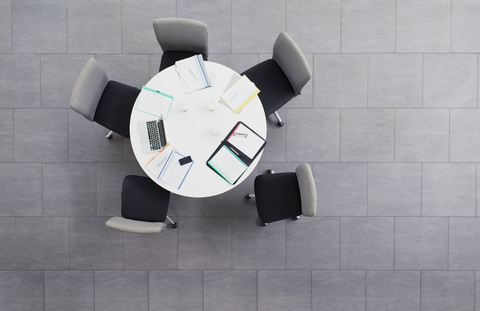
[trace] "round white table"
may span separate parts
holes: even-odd
[[[178,152],[185,156],[190,156],[194,162],[180,189],[175,188],[157,179],[145,166],[157,153],[142,153],[139,137],[137,122],[145,120],[154,120],[155,117],[146,113],[133,108],[130,121],[130,139],[135,157],[147,175],[158,184],[167,190],[178,195],[189,197],[208,197],[217,195],[232,189],[239,184],[253,171],[261,157],[263,151],[258,155],[248,169],[234,185],[230,184],[208,166],[207,161],[225,137],[233,128],[238,121],[242,121],[266,140],[266,117],[260,100],[257,95],[237,115],[228,105],[218,102],[233,75],[240,76],[235,71],[223,65],[205,61],[206,70],[209,74],[214,72],[215,76],[212,87],[206,88],[186,95],[174,65],[160,72],[149,81],[146,86],[174,97],[170,112],[164,122],[167,140]],[[207,105],[212,100],[216,103],[216,109],[212,112]],[[188,109],[185,113],[179,106],[182,102],[188,102]],[[215,135],[213,130],[218,125],[221,130],[220,135]]]

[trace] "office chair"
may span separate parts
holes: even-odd
[[[254,185],[255,193],[246,195],[245,199],[255,198],[258,212],[262,226],[266,226],[268,223],[290,218],[297,220],[300,215],[309,216],[315,216],[317,204],[315,182],[310,167],[307,163],[303,163],[296,168],[295,172],[277,173],[276,175],[273,170],[268,170],[266,174],[260,175],[255,178]]]
[[[131,233],[157,233],[167,226],[165,221],[171,222],[172,228],[177,228],[177,223],[173,221],[167,214],[170,196],[170,192],[161,187],[147,177],[129,175],[124,178],[122,186],[121,217],[113,217],[106,222],[106,226],[115,229]]]
[[[176,61],[193,56],[193,55],[202,54],[205,61],[208,59],[208,35],[207,26],[205,23],[195,20],[179,18],[161,18],[153,21],[153,26],[156,37],[163,51],[162,59],[160,64],[159,71],[174,65]]]
[[[261,100],[266,117],[273,113],[277,119],[280,126],[284,126],[284,123],[276,111],[279,109],[294,97],[300,94],[303,87],[311,78],[312,74],[306,58],[291,37],[286,32],[281,32],[274,43],[272,58],[260,63],[241,73],[241,75],[246,75],[257,87],[261,91],[258,95]]]
[[[136,88],[113,80],[109,80],[106,73],[96,60],[92,58],[87,61],[76,82],[70,101],[70,107],[90,121],[94,121],[110,130],[106,136],[109,140],[115,132],[125,137],[129,138],[129,125],[131,112],[140,90]]]

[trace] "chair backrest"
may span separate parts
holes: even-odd
[[[122,217],[113,217],[107,221],[105,225],[111,228],[122,231],[132,233],[140,233],[144,234],[149,233],[157,233],[161,231],[166,225],[162,222],[147,222],[127,219]]]
[[[96,110],[103,92],[109,80],[106,73],[95,59],[91,58],[88,61],[81,72],[76,82],[70,101],[70,107],[77,112],[83,115],[87,119],[93,122]]]
[[[316,191],[315,182],[310,167],[307,163],[303,163],[297,167],[295,172],[298,180],[301,200],[302,206],[302,214],[306,216],[313,216],[316,214],[317,204]]]
[[[198,53],[208,56],[208,36],[207,25],[202,22],[194,20],[181,18],[163,18],[154,20],[153,25],[156,37],[163,51],[181,51]]]
[[[298,95],[306,83],[311,79],[312,75],[311,70],[305,57],[297,45],[287,33],[281,32],[274,43],[272,59],[277,63],[285,74],[293,88],[296,95]]]

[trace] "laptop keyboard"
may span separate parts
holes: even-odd
[[[154,120],[155,121],[150,121],[146,122],[150,145],[150,150],[154,151],[155,150],[159,150],[166,145],[166,137],[164,127],[163,120],[158,121]]]

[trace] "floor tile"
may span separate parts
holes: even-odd
[[[65,109],[51,109],[47,110],[33,109],[17,109],[14,113],[14,126],[15,162],[68,162],[68,122],[67,115],[68,111]]]
[[[315,107],[330,107],[334,108],[357,107],[367,107],[368,59],[368,55],[352,54],[315,54],[314,59],[314,83],[315,87],[314,98]]]
[[[169,216],[174,217],[176,222],[176,216],[205,216],[205,198],[190,198],[177,195],[171,194],[170,198],[169,211]]]
[[[75,311],[85,311],[94,309],[94,271],[45,271],[45,311],[60,311],[64,310]]]
[[[178,238],[178,265],[179,269],[231,269],[232,263],[232,222],[230,218],[224,217],[179,217]]]
[[[122,53],[160,53],[161,49],[154,32],[153,25],[153,20],[160,18],[176,17],[176,3],[168,0],[157,1],[153,3],[147,0],[140,1],[136,0],[123,0],[121,8],[122,40]]]
[[[451,9],[452,13],[451,18],[451,52],[480,52],[480,41],[477,35],[480,30],[480,22],[477,17],[480,15],[480,3],[474,0],[453,0]]]
[[[222,194],[205,198],[205,216],[256,216],[257,212],[254,201],[248,201],[244,198],[246,194],[253,193],[254,185],[254,180],[258,173],[256,167],[252,172],[243,182],[232,189]]]
[[[0,108],[40,108],[41,104],[40,97],[40,56],[31,54],[0,54],[0,66],[2,69],[0,72],[0,92],[2,95],[0,99]]]
[[[480,270],[480,264],[478,261],[478,257],[480,254],[480,247],[478,244],[478,239],[480,236],[480,220],[474,217],[453,217],[449,219],[449,258],[448,256],[449,264],[449,270]]]
[[[41,94],[42,108],[70,108],[70,101],[76,81],[85,64],[94,55],[82,54],[43,54],[41,57]]]
[[[317,197],[317,215],[324,216],[367,216],[367,164],[361,163],[314,163],[314,173],[316,185]]]
[[[366,273],[362,271],[320,271],[312,271],[312,292],[313,310],[340,310],[363,311],[366,309],[366,280]]]
[[[340,249],[339,245],[340,237],[339,218],[311,217],[302,217],[297,221],[286,220],[286,269],[339,269],[339,257]]]
[[[121,53],[121,13],[122,9],[121,0],[103,0],[95,2],[68,2],[67,24],[68,30],[68,53]]]
[[[67,9],[64,1],[60,0],[45,0],[43,1],[12,1],[12,8],[13,53],[67,53]],[[33,14],[36,18],[32,19]]]
[[[16,269],[16,253],[15,244],[16,240],[15,233],[15,217],[0,217],[0,269],[5,270]]]
[[[460,163],[456,164],[444,163],[425,163],[423,166],[422,189],[422,216],[475,216],[476,170],[476,165],[473,163]]]
[[[279,270],[274,271],[258,271],[258,311],[277,310],[291,310],[293,309],[301,311],[306,310],[311,310],[312,306],[312,276],[311,271],[297,271],[289,270],[285,271]]]
[[[448,108],[457,107],[477,107],[477,55],[473,54],[428,54],[424,56],[424,84],[423,101],[424,107],[444,107]]]
[[[343,217],[340,223],[340,269],[358,269],[381,270],[389,270],[393,269],[394,244],[394,223],[393,218],[387,217]]]
[[[394,111],[391,109],[343,109],[341,112],[341,162],[394,162]]]
[[[2,199],[0,202],[0,216],[42,216],[42,165],[39,163],[0,163],[0,196]]]
[[[269,0],[260,2],[252,0],[240,2],[232,2],[232,53],[270,53],[273,49],[273,45],[280,32],[285,31],[286,24],[285,1],[281,0]],[[277,8],[274,10],[271,8]]]
[[[5,0],[0,2],[0,29],[3,29],[0,32],[0,53],[12,53],[13,50],[12,45],[12,4],[12,0]]]
[[[151,54],[149,55],[150,63],[149,68],[150,74],[150,78],[152,78],[159,72],[159,68],[162,55],[162,51],[161,50],[157,52],[159,53]]]
[[[259,62],[258,54],[243,53],[241,54],[215,54],[213,53],[209,55],[209,60],[226,66],[240,74],[241,73],[254,66]],[[273,47],[271,52],[270,50],[267,58],[272,58]]]
[[[368,216],[421,216],[421,164],[417,163],[368,163]]]
[[[97,216],[97,202],[96,197],[97,193],[96,180],[96,174],[97,172],[95,163],[45,163],[43,166],[43,216]]]
[[[339,160],[340,145],[340,112],[336,109],[287,109],[285,122],[287,127],[286,136],[286,158],[287,162],[321,162],[326,161],[331,162],[335,162]]]
[[[423,57],[419,54],[369,54],[368,85],[368,107],[396,108],[409,107],[422,107]]]
[[[0,150],[0,162],[13,162],[14,160],[14,110],[12,109],[0,109],[0,144],[2,147]]]
[[[149,284],[148,271],[95,271],[95,308],[106,311],[111,310],[119,311],[122,310],[132,310],[145,311],[149,309],[149,302],[148,298],[149,288]]]
[[[456,310],[461,311],[474,309],[474,289],[475,273],[472,271],[424,271],[421,275],[421,311],[439,311]]]
[[[44,296],[45,288],[45,280],[43,271],[0,271],[0,309],[5,310],[44,310],[45,306],[45,300]]]
[[[243,310],[248,311],[257,309],[257,271],[207,271],[204,271],[204,309],[212,311],[219,310]]]
[[[390,53],[395,52],[395,25],[396,4],[395,0],[381,1],[383,0],[368,0],[366,1],[348,1],[342,2],[341,21],[341,49],[342,53]]]
[[[233,269],[285,269],[285,221],[270,223],[266,228],[259,225],[258,217],[236,217],[232,219],[232,265]]]
[[[383,311],[392,310],[398,311],[402,310],[409,311],[420,310],[420,272],[408,271],[367,271],[367,309],[372,311],[379,310]]]
[[[286,158],[286,132],[288,126],[279,127],[277,118],[272,114],[267,117],[267,145],[266,145],[260,160],[262,162],[285,162]],[[286,109],[281,109],[277,111],[281,118],[285,123],[286,117]]]
[[[340,29],[341,1],[337,0],[320,1],[310,0],[301,0],[299,1],[286,1],[286,30],[304,53],[340,53]]]
[[[70,269],[69,226],[69,219],[66,217],[20,217],[16,219],[16,251],[17,269]]]
[[[209,53],[231,53],[232,47],[232,3],[229,1],[218,0],[205,2],[200,5],[194,0],[179,0],[177,3],[177,17],[193,19],[202,21],[207,24],[208,30],[208,37]],[[215,15],[211,13],[215,11]]]
[[[202,310],[203,306],[203,278],[202,271],[194,270],[174,270],[170,271],[149,271],[149,299],[150,311],[169,310],[180,310],[191,311]]]
[[[395,113],[395,162],[448,162],[449,158],[449,145],[450,139],[449,135],[450,127],[450,123],[449,110],[445,109],[398,109]]]
[[[477,129],[479,128],[480,112],[476,109],[450,109],[450,162],[480,162],[480,136]]]
[[[94,122],[91,122],[78,113],[70,109],[68,112],[68,148],[69,156],[68,158],[70,162],[122,162],[123,139],[120,135],[116,134],[113,135],[112,139],[106,139],[105,136],[109,131],[108,129]]]
[[[96,163],[96,181],[91,182],[96,186],[96,216],[121,216],[121,196],[123,179],[128,175],[133,175],[146,176],[141,167],[136,163]]]
[[[178,265],[178,240],[177,238],[178,230],[168,227],[157,234],[135,234],[125,233],[124,238],[124,263],[125,269],[177,269]]]
[[[438,1],[434,0],[419,1],[411,0],[398,0],[396,3],[396,53],[427,53],[450,52],[450,27],[451,1],[447,0],[442,0]]]
[[[106,72],[109,79],[138,88],[146,84],[149,80],[149,56],[142,54],[103,54],[95,56],[101,66]]]
[[[70,247],[71,269],[124,269],[124,255],[123,232],[104,226],[109,217],[70,217]]]
[[[446,270],[448,263],[448,229],[448,219],[443,217],[397,217],[395,220],[395,270]]]

